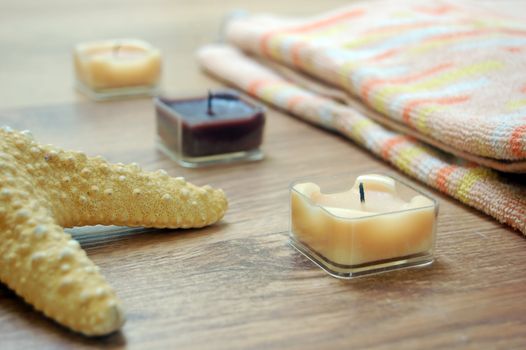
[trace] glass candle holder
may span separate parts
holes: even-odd
[[[350,278],[397,269],[432,264],[435,244],[436,220],[438,212],[438,206],[435,200],[400,180],[387,175],[369,174],[367,175],[344,175],[303,179],[293,182],[290,187],[290,239],[294,247],[332,276],[342,278]]]
[[[94,100],[102,100],[142,95],[155,95],[158,91],[161,69],[161,56],[160,51],[144,41],[132,39],[121,39],[119,40],[108,40],[83,43],[76,46],[74,50],[74,62],[76,77],[76,86],[78,90]]]
[[[203,97],[172,99],[160,97],[155,98],[155,103],[157,122],[158,144],[159,148],[181,165],[185,167],[194,167],[242,161],[255,161],[264,158],[260,148],[262,142],[265,120],[265,116],[263,108],[244,99],[236,92],[228,90],[219,92],[210,92],[208,96]]]

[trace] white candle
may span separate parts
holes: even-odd
[[[111,40],[83,43],[76,46],[74,50],[74,61],[77,80],[88,88],[95,90],[100,90],[130,87],[154,87],[159,81],[161,69],[161,56],[160,51],[144,41],[131,39],[124,39],[120,40]]]
[[[340,271],[350,271],[354,268],[367,268],[367,264],[388,264],[397,259],[405,260],[431,254],[434,242],[436,207],[433,201],[415,191],[409,197],[407,189],[402,197],[398,190],[401,185],[388,176],[370,174],[357,177],[352,189],[328,194],[323,193],[317,184],[310,182],[299,183],[293,186],[291,193],[291,231],[294,240],[303,245],[305,249],[310,250],[319,264],[330,263],[330,270],[340,266]],[[364,202],[360,197],[360,183],[363,184]]]

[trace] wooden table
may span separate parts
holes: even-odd
[[[69,49],[75,42],[100,37],[140,36],[161,47],[165,53],[165,89],[170,93],[200,91],[218,84],[200,73],[191,55],[200,44],[213,39],[225,9],[244,7],[254,11],[266,10],[292,14],[311,13],[336,6],[340,1],[311,2],[299,1],[230,1],[221,9],[199,0],[184,4],[167,1],[107,1],[71,2],[63,0],[22,2],[11,0],[0,3],[0,123],[31,130],[40,141],[102,155],[115,162],[137,162],[147,169],[165,168],[170,175],[182,175],[196,184],[222,187],[230,199],[230,208],[222,223],[200,230],[103,229],[100,233],[75,232],[75,236],[122,298],[128,321],[120,333],[94,340],[69,332],[32,309],[4,286],[0,284],[0,349],[42,349],[84,347],[164,349],[169,348],[331,348],[418,349],[441,348],[526,348],[526,240],[519,234],[476,211],[433,191],[440,203],[436,261],[430,268],[412,269],[348,281],[331,278],[288,245],[288,183],[296,177],[352,171],[365,172],[389,170],[386,164],[344,139],[315,128],[282,113],[269,109],[264,150],[267,158],[262,162],[193,170],[180,168],[155,149],[154,110],[150,99],[102,103],[89,102],[73,91]],[[506,11],[525,6],[516,2],[505,2],[514,5]]]

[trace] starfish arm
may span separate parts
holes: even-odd
[[[144,172],[136,165],[110,164],[100,157],[88,158],[84,153],[63,151],[50,145],[44,146],[37,144],[29,134],[0,128],[0,281],[6,284],[29,303],[63,325],[87,335],[103,335],[118,329],[124,321],[120,304],[114,292],[74,239],[61,228],[94,224],[181,228],[200,227],[214,223],[222,218],[227,208],[227,202],[224,192],[207,186],[198,187],[186,182],[183,178],[171,178],[164,172]]]
[[[164,228],[183,228],[202,227],[214,223],[223,217],[227,208],[227,200],[223,191],[209,186],[199,187],[187,182],[182,178],[171,178],[165,171],[149,172],[142,171],[138,165],[110,164],[101,157],[88,157],[80,152],[64,151],[50,145],[42,146],[26,135],[15,132],[5,133],[11,147],[10,153],[16,158],[15,162],[23,174],[32,181],[32,191],[53,210],[53,215],[59,225],[65,227],[101,224],[108,225],[138,226]]]
[[[120,303],[111,287],[107,283],[99,270],[87,256],[76,241],[59,226],[55,224],[48,208],[42,206],[35,200],[28,197],[28,193],[9,186],[11,180],[3,181],[0,190],[0,280],[37,309],[56,321],[78,332],[88,335],[101,335],[110,333],[120,328],[124,320]]]
[[[214,223],[223,217],[227,208],[227,201],[224,192],[209,186],[199,187],[187,182],[184,178],[172,178],[163,171],[151,172],[142,171],[137,165],[110,164],[100,157],[88,158],[84,154],[64,152],[47,159],[48,164],[59,177],[56,182],[57,191],[54,198],[50,198],[57,213],[57,218],[62,226],[67,227],[99,224],[108,225],[137,226],[165,228],[189,228],[206,226]]]

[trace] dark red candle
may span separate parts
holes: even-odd
[[[259,148],[262,142],[265,119],[264,113],[262,108],[244,99],[235,92],[224,91],[212,93],[205,97],[178,99],[156,98],[157,128],[161,149],[168,153],[184,166],[193,166],[238,160],[255,160],[263,158]]]

